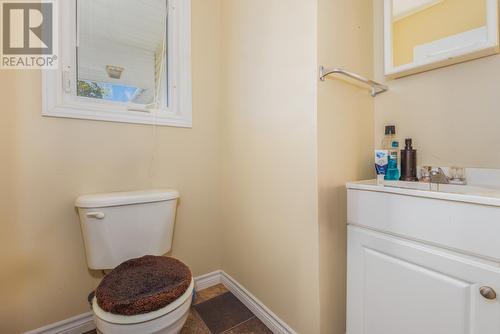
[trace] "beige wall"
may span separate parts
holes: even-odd
[[[346,269],[346,195],[345,182],[350,181],[371,178],[373,171],[373,99],[366,88],[360,88],[339,79],[333,79],[318,83],[318,144],[319,154],[318,158],[320,263],[321,334],[338,334],[345,333]],[[371,0],[319,0],[319,23],[318,58],[320,64],[343,67],[369,77],[373,76],[373,52],[372,11]]]
[[[79,223],[73,207],[74,200],[80,194],[157,187],[170,187],[178,189],[181,193],[172,254],[187,262],[196,276],[221,268],[221,247],[219,206],[220,122],[221,96],[220,84],[221,60],[221,14],[220,1],[193,0],[193,56],[194,126],[192,130],[176,128],[134,125],[41,117],[40,76],[38,72],[0,71],[1,112],[0,131],[0,221],[2,228],[0,235],[0,297],[0,333],[17,333],[62,320],[89,311],[86,298],[101,276],[87,270]]]
[[[500,81],[500,56],[497,55],[451,66],[387,82],[390,91],[375,97],[375,144],[380,147],[384,125],[390,123],[396,123],[400,138],[413,137],[418,153],[418,161],[420,165],[481,167],[500,168],[500,154],[497,149],[500,145],[500,133],[497,128],[500,123],[500,95],[498,85]],[[380,81],[384,81],[383,70],[383,0],[375,0],[374,20],[375,34],[375,76]]]
[[[316,97],[316,1],[288,0],[224,0],[223,5],[225,56],[225,111],[223,119],[224,129],[224,183],[223,200],[225,219],[223,269],[249,290],[282,319],[300,333],[319,333],[317,192]]]
[[[299,333],[343,333],[345,326],[345,181],[372,176],[373,100],[365,90],[337,80],[317,81],[318,64],[343,66],[368,76],[372,75],[372,10],[365,0],[346,1],[254,0],[193,0],[193,49],[194,129],[183,129],[40,117],[40,76],[33,72],[0,72],[0,87],[3,115],[0,125],[0,149],[3,155],[0,165],[0,220],[2,224],[0,260],[3,304],[0,308],[0,332],[14,333],[43,326],[87,311],[86,295],[99,282],[100,274],[87,271],[78,220],[72,205],[77,194],[155,187],[172,187],[180,190],[181,198],[172,253],[186,262],[197,275],[220,269],[225,270]]]
[[[486,0],[446,0],[417,13],[394,22],[393,27],[393,49],[394,65],[399,66],[413,62],[413,53],[416,46],[432,42],[444,38],[478,28],[486,25]]]

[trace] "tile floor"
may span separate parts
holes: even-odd
[[[181,334],[272,334],[272,332],[247,308],[230,292],[221,284],[204,290],[198,291],[193,305],[188,318]],[[96,334],[95,330],[85,334]]]

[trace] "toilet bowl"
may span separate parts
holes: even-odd
[[[103,334],[176,334],[180,332],[189,314],[194,288],[194,282],[192,281],[188,289],[182,296],[167,306],[156,311],[144,314],[129,316],[118,315],[107,312],[100,308],[95,297],[92,304],[97,332]]]
[[[103,278],[96,290],[93,302],[93,309],[97,328],[100,333],[105,334],[125,333],[150,334],[156,333],[173,334],[179,333],[188,315],[193,293],[194,285],[190,269],[179,260],[171,257],[155,256],[145,256],[128,260],[118,266]]]
[[[88,267],[94,270],[112,270],[103,279],[96,290],[92,304],[97,331],[102,334],[176,334],[180,332],[189,314],[194,287],[191,270],[179,260],[162,256],[170,251],[173,238],[175,216],[179,192],[172,190],[148,190],[80,196],[75,203],[79,214]]]

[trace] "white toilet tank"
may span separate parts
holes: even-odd
[[[79,214],[86,253],[88,267],[92,269],[112,269],[127,260],[147,255],[163,255],[171,249],[177,200],[179,196],[178,191],[168,190],[149,190],[141,191],[88,195],[79,197],[76,202]]]

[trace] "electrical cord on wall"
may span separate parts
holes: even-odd
[[[151,157],[149,165],[148,175],[149,179],[150,187],[153,187],[153,180],[155,175],[154,171],[156,159],[156,156],[158,152],[158,113],[157,111],[160,107],[160,95],[163,79],[164,74],[165,76],[165,82],[167,82],[167,76],[163,72],[165,67],[166,61],[167,35],[167,31],[165,31],[165,37],[163,38],[160,67],[159,71],[160,75],[159,82],[157,85],[154,96],[154,109],[153,114],[154,120],[152,138],[153,144],[151,153]],[[167,1],[165,20],[163,23],[167,30],[167,22],[169,10],[168,11],[169,2]]]

